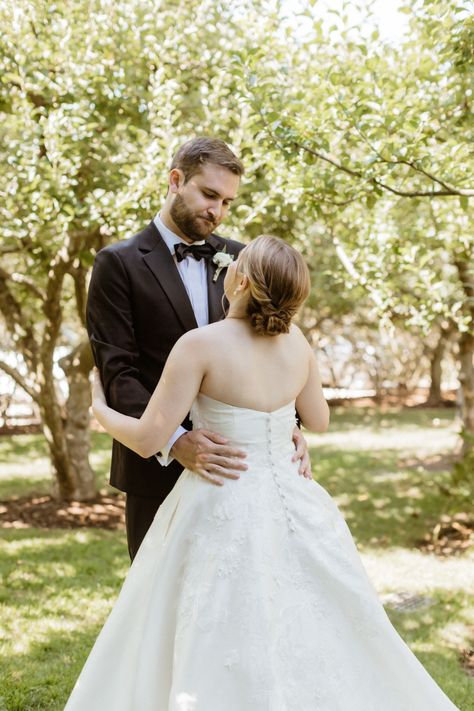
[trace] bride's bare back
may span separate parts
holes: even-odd
[[[227,318],[220,322],[188,332],[178,340],[170,354],[159,382],[140,420],[122,415],[107,408],[106,429],[117,439],[144,457],[149,457],[165,445],[176,428],[185,418],[199,392],[222,402],[239,407],[271,412],[295,400],[297,412],[304,426],[312,431],[324,431],[328,423],[328,407],[323,395],[315,356],[300,330],[292,325],[289,333],[270,336],[256,334],[247,319]]]
[[[318,431],[326,429],[328,420],[328,407],[323,395],[315,356],[300,329],[292,325],[289,333],[271,336],[257,334],[246,319],[225,318],[227,319],[187,334],[191,346],[200,352],[200,356],[194,367],[202,368],[203,376],[198,390],[208,396],[235,406],[269,412],[273,411],[294,400],[301,420],[309,430]]]
[[[292,327],[289,333],[271,337],[256,334],[246,319],[227,318],[201,330],[198,339],[209,363],[199,391],[208,396],[235,406],[269,412],[277,409],[297,398],[304,386],[308,377],[308,345],[301,333],[296,327]]]

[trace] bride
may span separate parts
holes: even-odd
[[[108,407],[97,375],[93,392],[93,409],[98,420],[113,437],[146,458],[160,449],[190,410],[194,426],[214,429],[247,452],[248,469],[229,480],[214,474],[207,480],[186,469],[159,510],[123,585],[120,595],[87,660],[67,704],[66,711],[452,711],[456,709],[393,628],[367,576],[349,530],[334,501],[318,483],[298,475],[298,463],[292,461],[295,410],[305,428],[315,432],[326,430],[329,417],[314,354],[300,330],[290,320],[309,293],[309,274],[301,255],[279,238],[262,235],[245,248],[227,271],[224,287],[230,306],[225,320],[187,333],[175,344],[158,385],[140,420],[120,414]]]

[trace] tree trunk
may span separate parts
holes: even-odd
[[[474,254],[466,255],[466,260],[457,260],[455,264],[457,268],[461,284],[466,297],[466,313],[469,317],[468,324],[468,329],[460,334],[459,347],[459,378],[461,389],[461,415],[463,426],[463,456],[468,468],[473,464],[474,456],[474,273],[473,260]]]
[[[44,434],[49,448],[51,461],[54,470],[53,495],[60,499],[69,500],[74,499],[75,489],[75,476],[70,460],[66,441],[65,430],[61,410],[52,376],[45,378],[45,380],[37,399],[40,411]]]
[[[84,341],[73,351],[61,360],[59,364],[67,376],[69,388],[69,393],[65,408],[66,417],[64,429],[70,464],[73,470],[74,482],[73,494],[75,499],[83,500],[94,497],[96,493],[96,484],[95,475],[90,465],[89,459],[90,443],[90,422],[89,409],[91,402],[89,375],[93,364],[92,355],[88,341]]]
[[[450,331],[445,328],[441,328],[436,346],[429,355],[430,363],[430,387],[426,405],[432,407],[437,407],[443,404],[443,400],[441,388],[442,382],[442,363],[448,340]]]
[[[465,331],[461,336],[459,343],[459,378],[461,389],[461,416],[463,424],[464,436],[464,442],[463,453],[466,457],[474,451],[474,334]]]
[[[83,500],[94,497],[96,493],[95,476],[89,462],[90,439],[89,430],[89,418],[90,392],[89,375],[92,364],[92,357],[88,343],[84,342],[61,360],[60,364],[68,378],[69,393],[65,407],[61,407],[52,372],[52,364],[42,365],[42,387],[37,399],[40,409],[44,433],[48,444],[52,465],[54,470],[53,495],[60,500]]]

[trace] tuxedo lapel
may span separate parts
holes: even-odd
[[[165,292],[177,316],[185,331],[197,328],[196,318],[184,285],[173,258],[153,221],[140,236],[139,248],[143,253],[144,261]]]

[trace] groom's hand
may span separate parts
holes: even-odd
[[[296,425],[293,432],[293,441],[295,445],[295,452],[292,459],[295,462],[299,460],[299,474],[309,479],[312,479],[311,463],[308,451],[308,446],[306,441],[299,428]]]
[[[229,445],[228,440],[220,435],[205,429],[196,429],[181,435],[173,445],[170,451],[171,456],[186,468],[216,485],[221,486],[224,482],[220,477],[231,479],[239,479],[240,476],[238,472],[247,470],[247,465],[242,461],[246,456],[245,452]]]

